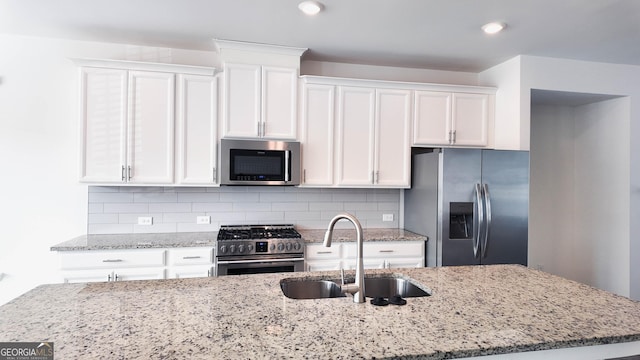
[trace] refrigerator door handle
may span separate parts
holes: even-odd
[[[473,245],[474,258],[478,258],[478,252],[480,243],[481,231],[481,226],[484,222],[484,211],[482,201],[482,189],[480,184],[476,184],[475,187],[474,215]]]
[[[486,258],[488,243],[488,239],[490,235],[490,230],[492,221],[491,208],[491,201],[489,189],[488,184],[484,184],[483,187],[484,207],[486,212],[485,217],[486,218],[484,238],[481,250],[482,258]]]

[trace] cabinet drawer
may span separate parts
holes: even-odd
[[[334,244],[330,247],[326,247],[321,244],[310,244],[306,246],[306,259],[340,259],[342,255],[342,244]]]
[[[381,258],[404,257],[416,257],[416,255],[420,256],[423,252],[424,242],[402,242],[390,241],[388,242],[365,242],[363,245],[363,256],[365,259],[370,258]],[[357,258],[357,249],[355,243],[344,244],[344,254],[345,258]]]
[[[65,270],[74,269],[109,269],[135,267],[142,267],[165,266],[165,249],[145,249],[143,250],[98,251],[79,251],[65,252],[61,254],[61,269]]]
[[[213,247],[194,247],[192,248],[168,249],[168,262],[170,266],[195,265],[213,264]]]

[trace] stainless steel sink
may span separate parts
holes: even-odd
[[[296,299],[314,299],[325,298],[346,297],[341,291],[339,283],[329,280],[315,280],[295,281],[295,279],[283,279],[280,283],[281,288],[284,295],[289,298]]]
[[[280,285],[283,293],[286,297],[294,299],[314,299],[344,297],[345,296],[340,289],[340,280],[326,279],[317,279],[301,280],[298,278],[290,278],[280,280]],[[411,280],[403,277],[383,276],[385,277],[365,277],[365,297],[378,297],[389,298],[398,295],[403,298],[431,296],[431,294]],[[353,279],[347,279],[347,282],[353,281]]]
[[[414,297],[418,297],[431,296],[428,292],[416,285],[416,284],[405,278],[389,277],[371,277],[369,278],[365,277],[365,297],[377,297],[390,298],[397,295],[403,298]]]

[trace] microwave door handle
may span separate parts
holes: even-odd
[[[290,180],[290,155],[291,151],[290,150],[286,150],[288,151],[285,151],[285,169],[284,180],[285,182],[289,182]]]

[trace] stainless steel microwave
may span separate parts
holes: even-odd
[[[300,185],[300,142],[222,139],[220,152],[221,160],[221,185]]]

